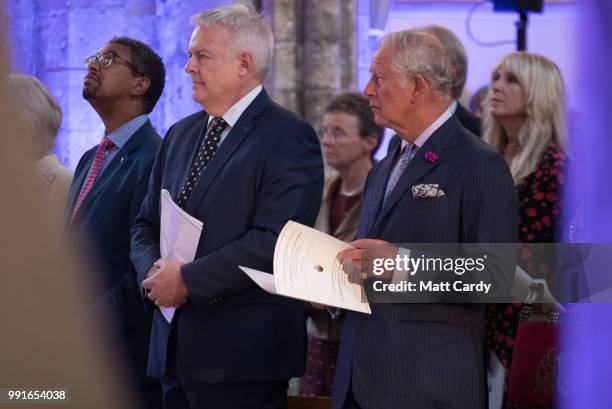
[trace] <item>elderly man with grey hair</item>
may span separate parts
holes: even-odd
[[[362,271],[365,292],[372,294],[373,277],[362,260],[410,255],[417,248],[399,248],[396,243],[515,243],[517,236],[517,199],[511,175],[503,159],[472,133],[467,131],[450,111],[453,70],[446,50],[436,37],[422,30],[406,30],[392,33],[383,38],[371,64],[371,78],[364,89],[378,125],[393,128],[401,138],[394,151],[371,169],[366,183],[355,248],[341,252],[338,256]],[[437,409],[442,408],[483,409],[487,404],[483,315],[482,304],[395,303],[371,303],[372,315],[348,312],[343,329],[333,392],[333,408]],[[511,267],[503,257],[493,257],[479,277],[487,282],[507,284],[502,272]],[[388,270],[381,278],[395,282],[406,279],[406,271]],[[466,257],[476,257],[466,249]]]
[[[288,379],[304,373],[306,344],[303,304],[297,300],[285,299],[264,292],[239,269],[240,265],[271,272],[273,255],[278,234],[288,220],[313,226],[321,201],[323,182],[323,164],[317,136],[310,125],[271,101],[261,84],[270,68],[273,45],[272,31],[255,12],[242,5],[229,5],[204,12],[192,17],[196,27],[191,37],[185,71],[191,77],[193,97],[204,109],[172,125],[164,139],[154,164],[148,192],[133,230],[132,255],[149,307],[174,307],[174,313],[155,311],[149,360],[149,374],[162,378],[164,407],[169,409],[190,408],[286,408]],[[160,192],[166,188],[178,206],[204,224],[194,261],[160,257]]]
[[[466,82],[468,61],[465,49],[458,37],[445,27],[434,25],[422,27],[422,30],[437,37],[447,51],[453,71],[452,79],[451,94],[452,101],[450,107],[451,111],[463,126],[471,132],[480,137],[481,135],[481,120],[475,115],[468,110],[459,102]],[[392,152],[401,139],[398,135],[394,135],[388,145],[388,153]]]

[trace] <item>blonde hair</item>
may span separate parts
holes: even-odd
[[[515,52],[505,56],[497,65],[493,72],[493,76],[502,67],[513,73],[517,78],[524,91],[525,114],[526,118],[518,133],[518,142],[520,146],[520,151],[510,164],[510,168],[515,184],[520,184],[525,178],[535,170],[545,150],[552,144],[556,144],[562,151],[566,144],[565,91],[562,76],[559,69],[553,62],[542,56],[525,52]],[[501,154],[508,143],[508,139],[504,129],[498,120],[492,116],[488,104],[485,104],[483,128],[483,139],[495,148]]]
[[[26,127],[35,154],[41,157],[54,148],[54,141],[59,129],[62,118],[62,114],[61,110],[48,90],[37,78],[28,75],[12,74],[8,78],[8,86],[13,92],[15,99],[17,110]]]

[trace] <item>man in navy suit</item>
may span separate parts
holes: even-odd
[[[393,258],[397,255],[410,255],[411,248],[397,248],[393,243],[479,243],[480,249],[466,250],[467,257],[482,256],[478,250],[493,254],[480,277],[490,283],[495,283],[503,293],[511,283],[508,271],[513,270],[511,254],[501,254],[487,243],[514,243],[517,237],[517,199],[511,175],[503,159],[472,133],[466,130],[450,112],[453,71],[446,50],[435,36],[419,29],[390,33],[383,40],[372,61],[371,77],[364,91],[374,112],[377,124],[392,128],[402,139],[393,152],[373,167],[367,179],[356,242],[352,243],[357,249],[340,252],[339,258],[352,260],[355,267],[363,268],[360,260],[372,258]],[[482,409],[487,406],[483,311],[480,304],[380,304],[372,304],[372,315],[348,312],[344,324],[333,392],[333,408],[429,409],[444,408]],[[399,279],[400,271],[389,271],[390,279]],[[431,185],[430,195],[423,193],[422,185]],[[363,286],[368,286],[372,280],[366,275]]]
[[[160,139],[147,117],[154,107],[164,88],[165,69],[161,59],[144,43],[125,37],[114,38],[95,55],[85,59],[87,73],[84,80],[83,95],[99,115],[106,129],[100,144],[86,152],[78,163],[68,197],[66,216],[70,235],[77,240],[86,242],[94,267],[101,275],[97,281],[100,293],[91,317],[103,317],[111,324],[120,348],[121,360],[128,371],[126,375],[135,396],[143,408],[161,407],[161,387],[159,381],[146,376],[146,365],[152,313],[146,311],[140,294],[136,271],[129,259],[131,228],[146,193],[151,170]]]
[[[314,224],[321,200],[323,183],[323,164],[317,137],[311,126],[271,101],[261,84],[270,67],[273,44],[272,33],[259,16],[244,5],[229,5],[197,14],[192,19],[196,26],[191,37],[185,70],[191,76],[193,97],[205,109],[183,119],[171,127],[163,141],[154,165],[148,193],[133,231],[132,256],[148,298],[157,306],[178,307],[170,324],[158,310],[154,317],[148,373],[162,379],[165,408],[286,408],[288,379],[303,374],[305,365],[305,326],[304,309],[301,302],[268,294],[255,285],[237,266],[241,265],[271,272],[275,244],[280,231],[289,219],[308,225]],[[194,262],[160,259],[160,221],[159,202],[161,189],[167,189],[180,207],[204,223]]]

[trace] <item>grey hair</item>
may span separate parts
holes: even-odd
[[[31,144],[36,154],[41,157],[54,148],[54,142],[60,126],[62,118],[62,113],[60,108],[47,88],[36,78],[32,76],[19,74],[11,74],[8,78],[8,87],[13,93],[18,111],[27,128]]]
[[[230,52],[234,55],[247,52],[252,54],[255,74],[259,81],[263,81],[270,69],[274,45],[274,38],[270,28],[256,11],[242,4],[234,4],[216,8],[196,14],[190,19],[194,24],[202,28],[221,26],[229,30],[231,34],[228,46]]]
[[[454,99],[458,99],[461,95],[466,82],[467,70],[467,65],[468,63],[465,49],[463,45],[456,35],[449,30],[441,26],[432,25],[423,28],[423,30],[436,36],[441,42],[448,52],[451,64],[455,72],[453,82],[451,93],[451,97]]]
[[[395,49],[396,53],[392,62],[392,69],[401,76],[402,83],[416,75],[421,75],[428,81],[434,92],[441,97],[450,97],[454,73],[447,50],[435,36],[422,30],[410,29],[390,33],[381,40],[381,47],[388,44]]]

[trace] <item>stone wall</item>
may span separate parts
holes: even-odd
[[[198,11],[233,2],[229,0],[188,1],[184,0],[41,0],[0,0],[6,4],[5,12],[10,40],[9,52],[13,70],[36,76],[51,90],[63,111],[64,119],[56,143],[56,152],[63,163],[73,169],[85,150],[98,143],[103,133],[102,123],[95,112],[82,98],[82,83],[85,71],[82,61],[86,56],[94,54],[112,37],[126,35],[147,43],[163,58],[167,73],[165,91],[150,117],[157,131],[163,135],[172,123],[202,108],[192,101],[190,81],[184,70],[189,37],[193,28],[189,18]],[[332,96],[342,90],[355,89],[356,39],[355,32],[356,0],[241,0],[258,6],[271,23],[276,39],[274,65],[265,85],[274,100],[303,117],[318,127],[323,109]]]
[[[340,91],[354,89],[355,85],[356,44],[355,27],[355,0],[329,0],[325,1],[305,0],[263,0],[261,11],[271,19],[276,39],[275,56],[273,70],[268,86],[274,98],[281,104],[297,113],[316,127],[319,125],[324,108],[331,98]]]

